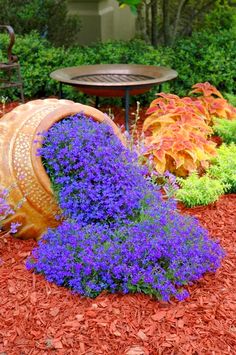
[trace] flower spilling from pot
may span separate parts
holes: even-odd
[[[189,292],[183,287],[201,278],[206,272],[214,272],[219,266],[224,253],[217,241],[212,240],[205,229],[194,218],[182,215],[177,210],[176,201],[170,198],[164,200],[157,185],[153,185],[151,180],[146,178],[148,169],[139,164],[137,155],[122,144],[109,126],[95,122],[80,112],[55,124],[48,132],[43,134],[43,146],[38,152],[42,157],[54,191],[62,211],[60,226],[47,231],[27,262],[27,268],[45,276],[47,280],[69,288],[82,295],[95,297],[103,291],[112,292],[141,292],[167,301],[173,296],[180,300],[187,297]]]

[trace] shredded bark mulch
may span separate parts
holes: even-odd
[[[196,355],[209,354],[215,355],[226,354],[236,354],[236,255],[235,251],[236,229],[236,195],[228,195],[222,197],[216,204],[204,207],[198,207],[191,209],[181,208],[183,213],[188,213],[197,216],[203,225],[209,230],[212,237],[219,239],[227,254],[220,269],[214,274],[208,274],[189,288],[190,296],[187,300],[180,302],[174,300],[168,303],[155,300],[147,296],[139,294],[129,295],[113,295],[103,294],[95,299],[90,299],[71,294],[68,290],[45,281],[44,277],[27,271],[24,262],[37,242],[17,240],[12,237],[0,238],[0,354],[13,355],[45,354],[116,355],[192,354]]]

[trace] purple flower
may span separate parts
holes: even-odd
[[[189,293],[181,287],[198,279],[208,272],[215,271],[219,266],[224,253],[218,244],[209,238],[206,230],[200,226],[195,219],[181,215],[174,209],[170,209],[156,197],[151,197],[150,204],[140,215],[138,220],[130,221],[126,220],[124,225],[112,225],[95,223],[86,225],[71,221],[64,221],[57,229],[49,229],[27,262],[27,268],[39,273],[44,274],[47,280],[70,288],[76,293],[91,297],[95,297],[104,290],[112,293],[117,292],[142,292],[167,301],[173,296],[182,301]]]
[[[58,228],[48,230],[28,260],[26,266],[36,272],[44,274],[47,280],[71,288],[73,292],[92,297],[96,296],[103,291],[113,292],[142,292],[167,301],[173,296],[180,300],[188,297],[188,292],[181,287],[200,278],[207,272],[215,271],[219,266],[224,253],[218,243],[210,239],[206,230],[200,226],[196,219],[181,215],[177,212],[175,200],[163,201],[160,192],[144,176],[145,169],[138,165],[136,156],[124,147],[108,126],[94,122],[81,113],[54,125],[48,133],[43,134],[44,144],[39,152],[42,156],[63,213],[64,220]],[[165,175],[173,185],[175,181],[171,174]]]
[[[50,129],[48,133],[43,133],[44,143],[39,152],[45,162],[46,168],[49,174],[61,208],[65,217],[72,218],[80,222],[91,223],[103,221],[110,222],[122,220],[125,218],[134,216],[140,208],[140,203],[147,194],[148,186],[144,176],[146,168],[138,166],[137,156],[122,145],[109,126],[95,122],[81,113],[58,123]]]

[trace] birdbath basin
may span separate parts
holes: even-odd
[[[133,64],[100,64],[98,65],[87,65],[72,67],[58,69],[50,74],[51,78],[58,81],[60,84],[60,96],[62,96],[62,84],[70,85],[76,88],[80,91],[86,94],[98,97],[125,97],[125,121],[127,131],[128,129],[128,116],[130,95],[137,95],[142,94],[150,90],[152,87],[176,78],[178,75],[176,71],[168,67]]]

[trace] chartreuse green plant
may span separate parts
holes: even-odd
[[[236,107],[236,95],[231,94],[227,93],[225,95],[226,98],[232,106]]]
[[[222,184],[226,185],[226,193],[236,193],[236,144],[231,143],[230,145],[222,144],[217,150],[217,156],[212,159],[211,164],[207,171],[207,175],[212,178],[218,180]]]
[[[206,175],[199,177],[197,173],[193,173],[185,179],[183,178],[177,178],[177,182],[178,182],[181,188],[176,190],[175,194],[176,198],[182,202],[188,207],[193,207],[199,205],[207,205],[213,203],[217,201],[220,195],[224,194],[226,190],[226,186],[216,179],[213,179]]]
[[[181,188],[175,191],[175,197],[184,203],[187,207],[191,207],[199,205],[206,205],[215,202],[224,193],[236,193],[236,145],[232,143],[230,145],[222,144],[217,150],[217,155],[211,161],[211,163],[204,176],[200,177],[195,172],[185,179],[181,178],[176,178]]]
[[[213,129],[216,134],[220,137],[222,138],[223,142],[227,143],[228,144],[232,143],[236,143],[236,120],[232,120],[232,121],[225,119],[214,118],[214,124]]]

